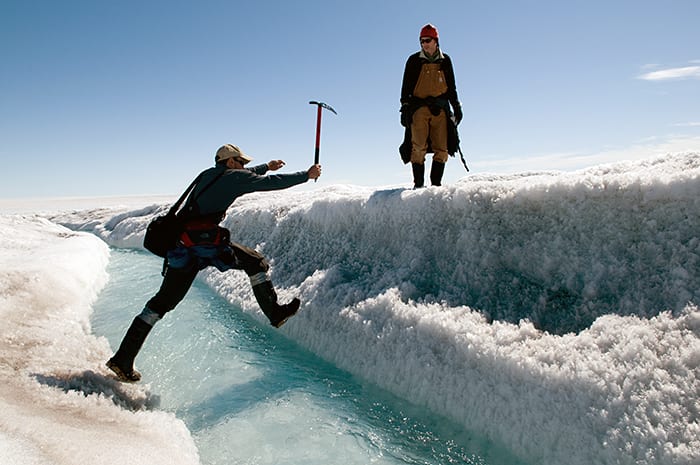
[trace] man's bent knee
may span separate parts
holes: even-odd
[[[264,271],[251,275],[248,275],[252,286],[254,287],[261,284],[265,283],[266,281],[270,281],[270,279],[268,273]]]
[[[153,326],[164,316],[152,310],[146,306],[143,310],[138,316],[138,317],[150,326]]]
[[[446,151],[442,151],[438,152],[436,151],[433,157],[433,160],[445,164],[448,160],[449,156],[447,152]]]

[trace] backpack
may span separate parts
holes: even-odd
[[[157,216],[148,226],[144,238],[144,248],[156,255],[163,258],[167,257],[167,252],[177,247],[178,241],[184,230],[184,220],[176,214],[182,203],[202,178],[202,173],[200,173],[165,215]],[[192,201],[193,202],[218,180],[226,171],[222,171],[206,186],[202,189]]]

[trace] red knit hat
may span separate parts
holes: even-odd
[[[426,24],[421,30],[419,38],[426,37],[430,37],[436,40],[436,42],[439,38],[439,36],[437,28],[431,24]]]

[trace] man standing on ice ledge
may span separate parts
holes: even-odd
[[[462,109],[458,98],[453,67],[450,57],[441,51],[439,44],[439,36],[437,28],[431,24],[426,24],[421,30],[419,36],[421,50],[411,55],[406,62],[401,89],[401,124],[406,128],[404,141],[399,150],[404,163],[411,161],[415,188],[424,187],[425,157],[428,151],[434,152],[430,175],[431,184],[440,187],[448,155],[457,152],[458,140],[456,127],[462,119]],[[454,120],[450,108],[450,104],[454,113]]]
[[[249,277],[257,302],[274,327],[278,328],[297,312],[301,302],[296,298],[284,305],[277,304],[277,295],[267,273],[270,266],[263,255],[248,247],[229,241],[230,235],[228,230],[219,226],[231,204],[240,196],[247,193],[285,189],[319,177],[321,173],[321,165],[313,165],[308,170],[294,173],[264,176],[269,171],[279,170],[285,163],[281,160],[273,160],[267,163],[249,168],[244,166],[253,160],[234,145],[226,144],[216,151],[215,166],[205,171],[178,215],[184,222],[184,230],[176,248],[168,251],[163,273],[164,278],[159,290],[146,304],[143,310],[132,322],[118,350],[106,364],[122,381],[135,382],[140,380],[141,376],[134,368],[134,360],[154,324],[177,305],[185,296],[199,271],[209,266],[214,266],[221,271],[232,269],[244,270]]]

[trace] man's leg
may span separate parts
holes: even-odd
[[[425,167],[424,163],[412,163],[412,172],[413,176],[414,188],[416,189],[424,187]]]
[[[295,298],[287,304],[281,305],[277,303],[277,295],[268,274],[269,264],[262,254],[251,248],[235,243],[231,243],[230,245],[235,263],[231,263],[231,267],[244,270],[249,277],[254,294],[259,305],[263,312],[267,317],[272,325],[278,328],[282,326],[288,318],[294,315],[297,311],[300,305],[299,299]]]
[[[445,167],[445,163],[437,161],[437,160],[434,156],[433,158],[430,175],[431,185],[436,186],[441,186],[441,182],[444,172]]]
[[[263,312],[269,320],[272,326],[279,328],[292,316],[297,312],[300,306],[300,300],[297,298],[292,299],[289,303],[282,305],[278,304],[277,297],[274,287],[266,272],[261,272],[255,275],[249,277],[255,297]]]
[[[163,281],[159,290],[154,297],[149,300],[141,313],[134,318],[121,343],[119,348],[112,358],[107,362],[107,366],[123,381],[134,382],[139,381],[141,377],[140,373],[134,369],[134,360],[155,323],[161,319],[166,313],[174,308],[183,299],[190,287],[198,271],[196,267],[186,270],[180,270],[167,267]]]
[[[424,106],[417,109],[414,113],[411,128],[412,145],[411,160],[415,188],[420,188],[424,186],[424,174],[425,170],[424,166],[426,153],[428,148],[428,140],[430,128],[430,120],[432,116],[428,107]]]
[[[431,169],[430,177],[432,186],[440,186],[448,156],[447,139],[447,116],[443,109],[439,115],[432,118],[430,122],[430,131],[429,135],[434,153]]]
[[[132,322],[125,335],[121,343],[119,348],[112,358],[109,359],[106,365],[109,368],[117,375],[120,380],[130,382],[136,382],[141,379],[141,375],[138,371],[134,369],[134,360],[141,348],[146,338],[156,321],[160,320],[159,316],[146,307]]]

